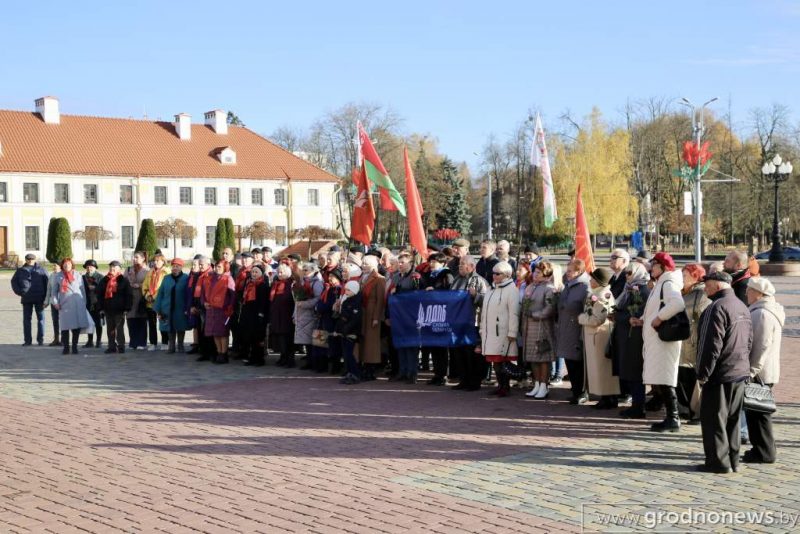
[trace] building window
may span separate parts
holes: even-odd
[[[217,193],[216,188],[212,187],[206,187],[204,193],[205,205],[217,205]]]
[[[193,238],[189,237],[182,237],[181,240],[181,246],[185,248],[193,248]]]
[[[229,205],[240,205],[240,188],[229,188]]]
[[[54,199],[55,203],[69,203],[69,184],[58,184],[54,184],[55,191],[54,192]]]
[[[120,185],[120,204],[133,204],[133,185]]]
[[[157,243],[157,247],[160,249],[165,250],[169,248],[169,238],[158,238],[156,239]]]
[[[206,226],[206,247],[214,247],[214,239],[216,230],[216,226]]]
[[[274,191],[275,201],[275,205],[282,206],[286,205],[286,189],[277,189]]]
[[[98,202],[97,185],[95,184],[84,184],[84,203],[90,203],[95,204]]]
[[[192,187],[181,187],[180,190],[179,200],[181,205],[190,205],[193,203],[192,194]]]
[[[25,226],[25,249],[31,251],[38,251],[40,247],[39,246],[39,226]]]
[[[285,246],[287,237],[286,234],[286,226],[276,226],[275,231],[276,245]]]
[[[168,203],[167,194],[167,186],[155,186],[154,191],[154,200],[155,204],[165,205]]]
[[[23,183],[23,201],[27,203],[39,203],[39,185],[35,183]],[[38,227],[36,227],[37,231],[38,233]]]
[[[121,226],[121,241],[123,249],[134,249],[134,226]]]
[[[251,193],[251,200],[253,205],[263,206],[263,189],[259,188],[254,188]]]
[[[99,241],[95,240],[86,239],[85,244],[85,250],[97,250],[99,247]],[[96,226],[85,226],[85,234],[89,235],[91,233],[95,233],[99,228]]]
[[[319,190],[317,189],[309,189],[308,192],[308,205],[311,206],[318,206],[319,204]]]
[[[5,182],[0,182],[0,202],[4,202],[2,203],[8,202],[7,191],[7,183]]]

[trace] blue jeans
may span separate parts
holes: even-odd
[[[32,326],[31,321],[34,310],[35,310],[37,319],[37,343],[43,344],[45,325],[43,307],[43,303],[23,303],[23,319],[24,341],[27,344],[32,344]]]
[[[409,378],[417,376],[418,368],[418,363],[419,347],[413,347],[409,348],[397,348],[398,357],[399,376],[403,376]]]
[[[342,348],[347,372],[360,379],[360,369],[354,355],[355,341],[346,337],[342,337]]]
[[[745,417],[745,410],[742,408],[740,416],[740,432],[742,437],[749,440],[749,431],[746,418]]]
[[[552,362],[550,366],[551,370],[550,375],[551,380],[557,378],[563,378],[564,374],[565,364],[564,358],[558,358]]]

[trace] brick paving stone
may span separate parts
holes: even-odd
[[[800,387],[800,365],[794,357],[800,350],[800,280],[778,279],[776,285],[789,315],[784,341],[781,383],[775,391],[781,405],[774,419],[779,450],[779,465],[746,467],[737,475],[714,477],[690,471],[703,458],[699,427],[685,426],[678,435],[660,436],[648,432],[649,421],[621,421],[613,414],[567,405],[568,389],[560,386],[545,403],[526,400],[518,388],[507,400],[425,386],[401,386],[383,381],[343,388],[336,379],[268,366],[251,370],[236,363],[224,366],[201,365],[188,356],[138,352],[109,357],[93,351],[63,357],[57,348],[19,348],[21,312],[5,286],[0,288],[0,380],[0,532],[482,532],[580,532],[583,506],[605,504],[613,511],[644,513],[665,502],[685,507],[701,503],[744,510],[769,509],[800,513]],[[789,526],[748,525],[748,532],[784,532]]]

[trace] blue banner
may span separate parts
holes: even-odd
[[[421,347],[452,347],[478,344],[478,339],[472,302],[472,297],[465,291],[444,290],[424,291],[420,290],[391,295],[388,302],[393,343],[398,348]]]

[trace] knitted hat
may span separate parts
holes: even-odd
[[[610,269],[603,267],[599,267],[594,270],[590,275],[590,276],[599,286],[603,287],[608,286],[614,273]]]
[[[755,278],[751,277],[748,281],[747,287],[751,288],[767,296],[774,296],[776,291],[774,285],[767,279],[763,277],[757,277]]]
[[[358,282],[354,281],[350,281],[345,284],[345,290],[349,290],[350,291],[355,295],[359,293],[360,289],[360,285]]]

